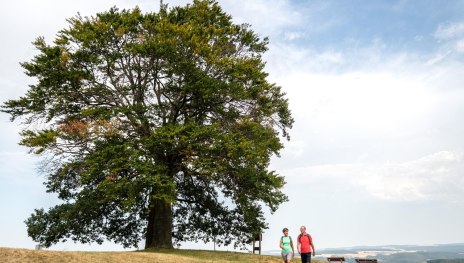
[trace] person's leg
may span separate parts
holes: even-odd
[[[305,253],[301,253],[300,256],[301,254],[301,262],[303,263],[307,263],[307,255],[309,254]]]
[[[285,256],[285,261],[286,263],[290,263],[291,256],[290,255],[291,252],[287,252]]]
[[[310,263],[311,263],[311,255],[313,254],[309,253],[308,254],[307,262]]]

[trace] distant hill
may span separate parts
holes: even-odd
[[[464,259],[439,259],[435,260],[430,260],[426,262],[428,263],[464,263]]]

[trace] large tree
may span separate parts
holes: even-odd
[[[37,209],[26,221],[29,237],[46,247],[68,239],[83,243],[110,240],[128,247],[135,246],[145,237],[145,247],[173,247],[173,243],[202,240],[206,242],[215,239],[217,244],[243,246],[256,233],[267,227],[264,216],[266,206],[272,213],[288,198],[280,191],[285,183],[283,177],[268,169],[270,158],[284,147],[280,138],[288,139],[288,131],[293,122],[284,94],[278,86],[268,82],[262,55],[267,49],[267,38],[261,38],[246,25],[234,24],[230,15],[226,14],[215,1],[208,0],[171,8],[163,5],[159,12],[143,13],[137,8],[130,10],[111,9],[92,17],[77,16],[68,20],[69,28],[60,31],[52,44],[47,44],[42,37],[33,42],[39,53],[30,61],[21,64],[27,75],[36,79],[22,98],[4,102],[2,111],[10,114],[12,120],[19,118],[25,124],[20,144],[29,147],[32,153],[43,156],[43,168],[47,192],[56,193],[63,203],[47,210]]]

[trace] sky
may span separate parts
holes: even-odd
[[[297,237],[300,225],[305,225],[312,236],[317,249],[366,245],[411,244],[427,245],[464,242],[464,121],[464,1],[414,0],[379,1],[359,0],[251,0],[240,2],[233,0],[219,0],[220,5],[238,23],[247,23],[262,37],[269,36],[269,51],[264,55],[269,81],[278,84],[286,94],[295,122],[288,141],[278,157],[273,157],[270,168],[285,177],[287,184],[283,190],[290,198],[274,214],[266,213],[269,227],[263,235],[263,250],[277,250],[282,228],[289,227],[291,236]],[[26,76],[18,63],[30,60],[36,52],[30,42],[43,35],[48,43],[52,42],[57,32],[68,26],[66,19],[79,14],[90,16],[114,6],[121,8],[139,7],[145,12],[158,11],[159,1],[57,0],[5,0],[0,5],[0,51],[0,103],[23,95],[33,80]],[[44,178],[37,170],[38,158],[27,153],[27,149],[18,145],[21,126],[17,122],[11,123],[8,115],[0,112],[0,247],[34,248],[35,244],[28,236],[24,222],[35,208],[46,208],[60,203],[56,196],[45,193]],[[108,243],[101,246],[66,243],[50,247],[57,250],[122,250],[120,246]],[[187,243],[184,248],[213,249],[213,244]],[[165,1],[170,6],[183,5],[191,1]]]

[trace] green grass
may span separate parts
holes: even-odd
[[[190,262],[197,263],[201,262],[212,263],[223,263],[227,262],[248,263],[282,263],[281,258],[276,256],[268,256],[246,253],[231,252],[196,250],[173,249],[171,250],[149,250],[129,252],[79,252],[63,251],[41,250],[35,250],[8,248],[0,248],[0,261],[7,263],[68,263],[66,262],[77,263],[83,262],[108,263],[128,262],[135,263],[169,263]],[[298,257],[291,262],[301,262]],[[320,263],[324,261],[312,260],[313,263]]]

